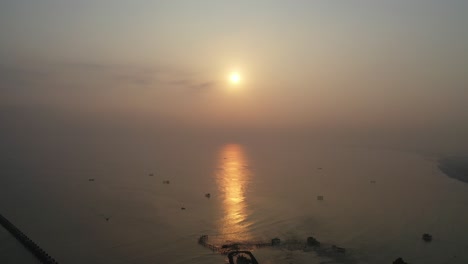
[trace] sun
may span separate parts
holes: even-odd
[[[240,83],[241,79],[241,78],[240,74],[236,72],[232,72],[229,76],[229,80],[232,84],[236,84]]]

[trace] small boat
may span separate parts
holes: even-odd
[[[95,181],[95,179],[94,178],[90,178],[90,179],[87,180],[89,181]]]
[[[233,251],[228,254],[229,263],[232,264],[258,264],[257,260],[256,259],[250,251]]]

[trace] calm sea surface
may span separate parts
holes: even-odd
[[[219,244],[242,241],[269,241],[276,236],[284,240],[304,240],[311,235],[326,245],[334,244],[347,249],[346,257],[319,256],[314,252],[276,248],[255,249],[253,253],[261,264],[270,263],[392,263],[398,256],[410,263],[468,263],[468,185],[448,177],[437,169],[436,160],[412,153],[395,151],[357,148],[256,147],[232,143],[207,147],[184,147],[157,149],[142,154],[137,152],[121,153],[118,159],[97,159],[82,166],[66,159],[49,162],[47,167],[29,171],[11,169],[2,171],[0,182],[0,212],[40,245],[61,263],[205,263],[226,263],[226,257],[210,251],[196,243],[200,235],[206,234],[212,242]],[[435,239],[430,243],[424,243],[421,238],[422,233],[431,233]],[[6,259],[19,251],[0,251],[0,258]],[[319,195],[324,197],[323,201],[316,200]],[[209,192],[212,198],[204,197]]]

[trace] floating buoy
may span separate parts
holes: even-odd
[[[407,264],[407,262],[406,262],[400,257],[396,259],[393,263],[394,264]]]
[[[273,238],[271,241],[271,245],[274,246],[280,245],[281,244],[281,240],[278,238]]]
[[[432,235],[426,233],[422,235],[422,239],[427,242],[433,241],[432,240]]]

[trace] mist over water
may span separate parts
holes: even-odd
[[[54,156],[52,165],[31,169],[11,168],[3,170],[0,187],[2,213],[58,260],[63,263],[224,263],[226,258],[197,244],[198,236],[205,234],[215,243],[247,241],[269,241],[276,236],[284,240],[304,240],[311,235],[326,245],[337,245],[347,249],[346,258],[319,256],[314,252],[271,248],[253,249],[259,263],[382,263],[390,263],[400,256],[410,263],[465,263],[468,259],[463,249],[466,245],[468,195],[466,184],[448,177],[438,170],[436,158],[410,152],[354,147],[311,146],[307,143],[302,147],[279,144],[260,145],[232,142],[221,144],[185,144],[181,142],[143,148],[148,151],[119,153],[118,147],[101,158],[95,157],[83,167],[82,161]],[[423,233],[431,233],[435,238],[430,244],[420,240]],[[317,195],[323,195],[324,201],[317,200]],[[204,197],[209,192],[212,198]],[[163,184],[168,179],[171,184]]]

